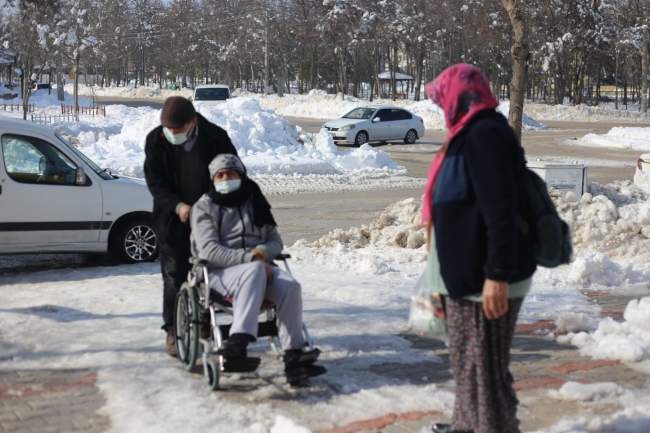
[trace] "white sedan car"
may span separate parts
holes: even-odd
[[[424,135],[425,130],[422,118],[402,108],[386,106],[378,107],[358,107],[346,114],[341,118],[327,122],[323,126],[332,136],[335,144],[352,144],[359,146],[367,142],[386,141],[402,141],[407,144],[412,144]]]
[[[0,122],[0,254],[71,252],[106,252],[123,262],[140,262],[153,260],[158,253],[157,237],[152,225],[153,200],[143,180],[112,175],[98,166],[53,130],[27,121],[2,118]]]

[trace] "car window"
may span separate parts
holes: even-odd
[[[395,113],[396,119],[394,120],[407,120],[412,118],[412,114],[404,110],[394,110],[397,112]]]
[[[100,168],[96,163],[89,158],[74,145],[67,141],[62,135],[55,131],[55,136],[70,150],[78,156],[81,159],[98,175],[105,180],[111,180],[119,178],[111,174],[109,170]]]
[[[389,121],[390,119],[390,110],[386,109],[380,109],[375,116],[376,117],[380,118],[381,123],[382,122]]]
[[[224,88],[201,88],[195,90],[194,100],[198,101],[219,100],[224,100],[228,99],[229,95],[228,89]]]
[[[33,137],[4,134],[1,140],[3,157],[6,171],[9,177],[17,182],[56,185],[76,185],[77,166],[54,146],[43,140]]]
[[[356,119],[370,119],[370,118],[375,111],[375,109],[371,108],[356,108],[343,116],[343,118]]]

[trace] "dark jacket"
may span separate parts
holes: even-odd
[[[438,254],[442,277],[451,297],[457,299],[467,295],[480,294],[486,278],[512,283],[529,278],[536,268],[532,239],[521,230],[520,217],[525,215],[523,182],[519,182],[525,165],[524,151],[518,139],[502,115],[491,109],[479,113],[449,144],[446,155],[435,185],[433,200],[433,217]]]
[[[182,201],[179,197],[180,190],[178,177],[175,172],[174,154],[177,150],[165,138],[162,132],[162,126],[158,126],[146,136],[144,171],[146,182],[154,200],[153,209],[153,224],[161,244],[166,241],[172,219],[177,217],[175,213],[176,206]],[[209,174],[208,165],[217,154],[226,153],[238,154],[226,131],[210,122],[198,113],[198,135],[195,145],[200,151],[200,167],[197,167],[196,176],[200,176],[204,185],[204,192],[208,192],[213,184]],[[191,206],[195,203],[186,203]]]

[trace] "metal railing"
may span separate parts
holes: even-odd
[[[76,107],[72,105],[61,104],[61,111],[62,115],[80,114],[83,115],[99,116],[100,115],[106,117],[106,107],[101,105],[85,106],[80,106]]]
[[[8,112],[23,112],[23,105],[21,104],[0,104],[0,109],[1,107],[3,111]],[[31,112],[30,113],[35,111],[35,106],[32,104],[28,104],[27,108],[27,112]]]
[[[77,115],[73,114],[51,115],[37,115],[31,114],[31,121],[34,123],[47,126],[52,124],[65,122],[70,123],[76,122],[79,120]]]

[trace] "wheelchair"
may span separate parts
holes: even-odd
[[[203,368],[203,373],[211,390],[219,389],[221,375],[226,373],[224,357],[217,352],[228,338],[233,312],[231,300],[210,289],[207,261],[192,257],[190,261],[191,267],[187,279],[182,285],[176,298],[175,306],[176,322],[175,327],[177,356],[187,371],[192,371],[196,366],[200,352]],[[257,338],[269,337],[270,345],[276,356],[280,357],[282,353],[278,336],[276,306],[265,300],[262,305],[258,322]],[[313,349],[313,343],[305,325],[303,323],[303,336],[306,343],[306,349]],[[291,257],[287,254],[281,254],[274,259],[282,262],[286,271],[291,274],[287,260]]]

